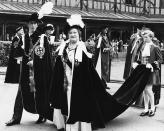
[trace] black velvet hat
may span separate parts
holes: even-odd
[[[78,30],[83,31],[83,28],[79,27],[81,26],[75,25],[71,26],[68,24],[67,23],[64,29],[64,34],[68,34],[69,31],[73,28],[77,29]]]
[[[21,26],[17,28],[16,27],[16,32],[17,32],[22,29],[24,28]]]
[[[46,15],[51,14],[53,9],[53,2],[46,2],[41,6],[40,10],[39,10],[36,12],[30,15],[27,21],[28,22],[32,21],[38,23],[44,23],[41,21],[41,17],[42,18]]]
[[[38,20],[39,14],[35,12],[36,13],[31,14],[28,19],[27,22],[33,21],[37,23],[43,23],[39,18]]]

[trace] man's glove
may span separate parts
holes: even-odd
[[[153,72],[153,68],[151,64],[149,63],[147,63],[146,65],[146,69],[147,68],[151,69],[151,72]]]
[[[137,62],[133,62],[135,63],[132,63],[132,68],[135,69],[139,64]]]

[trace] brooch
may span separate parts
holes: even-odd
[[[40,47],[39,45],[35,47],[35,54],[41,58],[39,59],[42,59],[45,52],[45,48],[44,47]]]
[[[74,63],[76,67],[77,65],[78,67],[79,63],[77,59],[76,58]]]

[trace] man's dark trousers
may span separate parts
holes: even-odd
[[[15,101],[14,110],[13,119],[20,121],[21,121],[23,110],[23,101],[21,91],[21,87],[19,83],[19,86],[17,94]]]

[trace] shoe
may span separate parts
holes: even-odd
[[[57,130],[59,131],[65,131],[65,129],[63,128],[59,129]]]
[[[145,116],[149,115],[149,111],[145,112],[145,111],[141,113],[140,116]]]
[[[148,116],[150,117],[154,116],[156,111],[156,106],[154,110],[150,110]]]
[[[39,116],[38,121],[37,119],[36,124],[38,124],[45,123],[47,119],[41,116]]]
[[[14,119],[12,118],[11,120],[5,123],[7,125],[5,126],[10,126],[18,124],[20,124],[20,120]]]

